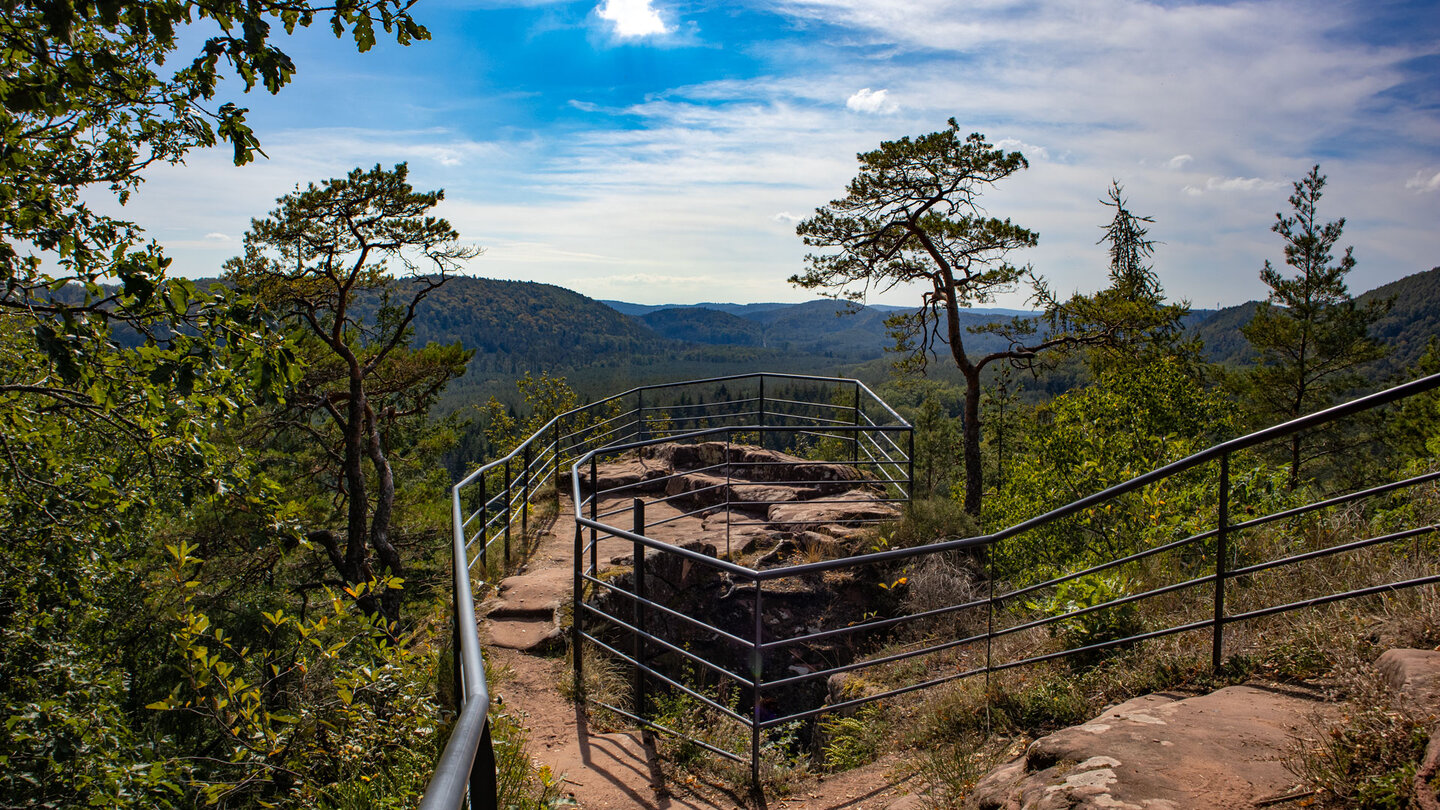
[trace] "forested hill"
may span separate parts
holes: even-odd
[[[504,281],[461,276],[453,278],[426,299],[415,321],[415,342],[460,343],[476,352],[464,376],[447,387],[439,409],[445,411],[484,401],[493,395],[512,404],[517,397],[513,381],[528,372],[564,376],[584,397],[594,397],[642,383],[770,370],[829,374],[841,372],[845,366],[881,357],[886,343],[881,312],[865,310],[854,316],[837,318],[835,302],[668,308],[603,303],[563,288],[532,282]]]
[[[532,282],[496,280],[461,276],[449,280],[427,298],[415,322],[415,342],[460,343],[476,352],[470,367],[521,376],[525,370],[554,367],[581,367],[650,350],[657,335],[644,325],[592,299],[562,287]]]
[[[1413,367],[1424,352],[1431,337],[1440,337],[1440,266],[1428,271],[1410,276],[1372,290],[1359,297],[1362,303],[1375,299],[1392,299],[1391,311],[1373,327],[1372,336],[1391,346],[1391,353],[1376,364],[1384,374],[1400,373]]]
[[[1401,279],[1366,292],[1355,298],[1361,306],[1373,300],[1392,300],[1392,309],[1371,329],[1371,335],[1390,347],[1390,353],[1367,370],[1368,377],[1383,379],[1413,367],[1423,353],[1430,338],[1440,335],[1440,266]],[[1258,302],[1252,302],[1219,310],[1193,326],[1193,332],[1203,340],[1209,360],[1230,365],[1244,365],[1251,361],[1254,352],[1239,330],[1251,319]]]
[[[660,307],[594,300],[566,289],[539,283],[456,277],[431,294],[416,317],[416,342],[458,342],[477,352],[464,377],[448,386],[439,409],[445,411],[484,401],[493,395],[512,403],[517,399],[513,381],[527,372],[564,376],[585,397],[598,396],[638,384],[766,370],[822,374],[850,374],[863,364],[885,377],[882,358],[891,340],[883,322],[898,306],[863,307],[852,313],[848,304],[824,299],[796,304],[708,304]],[[1011,310],[977,310],[966,315],[967,325],[978,325],[1021,313]],[[969,338],[977,348],[1001,348],[1004,341],[990,334]]]
[[[888,373],[883,350],[892,343],[883,323],[896,307],[866,307],[849,315],[845,304],[825,299],[796,304],[712,304],[657,306],[598,301],[559,286],[458,276],[430,295],[416,321],[416,341],[459,342],[477,352],[465,376],[448,387],[441,410],[482,403],[493,394],[510,403],[517,397],[512,381],[528,372],[565,376],[585,396],[593,397],[643,383],[769,370],[883,378]],[[1375,336],[1393,347],[1391,355],[1367,372],[1378,380],[1413,366],[1431,335],[1440,334],[1440,267],[1364,293],[1358,299],[1394,298],[1393,310],[1372,330]],[[1251,349],[1238,329],[1252,316],[1255,302],[1216,311],[1196,311],[1189,320],[1190,329],[1204,340],[1210,359],[1233,365],[1248,363]],[[1023,313],[1015,310],[977,310],[967,313],[967,327]],[[967,347],[979,351],[1003,348],[1003,341],[992,335],[968,336]]]

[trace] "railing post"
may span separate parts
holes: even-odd
[[[491,572],[488,550],[489,541],[487,507],[488,499],[486,476],[482,474],[479,478],[479,495],[480,503],[479,514],[480,540],[482,544],[481,551],[481,559],[483,570],[488,580]]]
[[[557,416],[554,425],[554,477],[556,502],[558,503],[561,491],[562,469],[563,462],[561,445],[563,416]]]
[[[856,429],[852,434],[852,464],[858,466],[860,438],[861,433],[860,429],[861,423],[861,395],[858,381],[854,386],[853,422]]]
[[[636,412],[637,426],[637,440],[644,441],[648,438],[646,427],[644,402],[643,401],[643,389],[637,389],[637,408]]]
[[[599,498],[598,475],[596,458],[592,454],[590,466],[591,495],[590,506],[590,520],[598,523],[598,502]],[[590,576],[598,576],[598,536],[597,529],[592,525],[590,533]]]
[[[490,724],[487,718],[483,727],[479,749],[472,765],[469,785],[471,810],[498,810],[498,784],[496,764]]]
[[[765,377],[763,373],[759,375],[757,421],[757,425],[761,428],[759,438],[759,442],[762,449],[766,447],[766,432],[764,429],[767,423],[766,418],[765,391]]]
[[[1222,666],[1226,565],[1228,554],[1229,453],[1223,453],[1219,460],[1220,467],[1216,543],[1216,566],[1214,596],[1214,615],[1212,645],[1212,670],[1218,674]]]
[[[504,504],[504,542],[503,549],[504,553],[502,570],[508,574],[511,557],[511,513],[513,501],[512,475],[510,459],[506,458],[504,467],[505,481]]]
[[[988,543],[984,546],[988,593],[986,603],[987,614],[985,683],[986,737],[991,734],[991,677],[993,670],[993,651],[995,604],[995,588],[994,543]]]
[[[577,703],[583,703],[585,699],[583,687],[583,587],[582,572],[583,550],[583,529],[578,520],[575,525],[575,531],[573,563],[572,610],[572,657],[574,684],[573,694]],[[577,514],[581,505],[576,505]]]
[[[725,460],[725,487],[723,491],[724,499],[724,504],[726,508],[726,559],[733,562],[731,543],[731,526],[733,522],[733,513],[730,509],[731,485],[731,465],[730,461],[732,448],[733,431],[726,431]]]
[[[528,537],[528,516],[531,490],[532,445],[527,441],[523,455],[523,462],[524,466],[522,482],[522,540]]]
[[[753,643],[751,669],[753,688],[751,736],[751,780],[753,793],[757,798],[762,795],[760,772],[761,740],[760,715],[762,706],[763,662],[763,653],[761,647],[763,640],[762,601],[762,580],[755,579]]]
[[[452,685],[454,697],[456,716],[458,718],[465,702],[466,696],[463,677],[460,644],[460,618],[459,597],[456,593],[452,598],[452,662],[453,670]]]
[[[905,497],[906,501],[911,503],[915,500],[914,471],[915,448],[914,435],[914,427],[907,428],[908,445],[907,450],[907,463],[906,470],[907,480],[905,484]]]
[[[637,664],[634,674],[634,706],[636,716],[643,719],[646,715],[646,676],[642,668],[645,664],[646,609],[643,601],[647,598],[645,578],[645,546],[638,541],[633,543],[633,584],[635,596],[633,619],[637,631],[635,636],[633,654]],[[645,502],[639,498],[633,500],[634,522],[634,534],[645,535]]]

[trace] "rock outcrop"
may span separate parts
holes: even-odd
[[[1231,687],[1197,697],[1160,693],[1129,700],[1084,723],[1035,740],[1023,755],[995,769],[976,785],[970,801],[981,810],[1182,810],[1189,808],[1251,808],[1285,804],[1286,799],[1309,796],[1286,765],[1296,739],[1311,729],[1314,719],[1337,713],[1337,704],[1324,702],[1322,694],[1301,688],[1251,684]],[[1440,711],[1440,652],[1424,650],[1389,650],[1376,661],[1376,668],[1403,700],[1425,715]]]

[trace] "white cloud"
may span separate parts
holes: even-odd
[[[211,232],[205,234],[203,238],[205,242],[220,243],[228,243],[234,241],[232,237],[226,234],[217,232]]]
[[[873,90],[867,87],[860,90],[849,97],[846,102],[846,107],[852,111],[869,114],[892,113],[898,109],[898,104],[888,99],[888,89]]]
[[[805,248],[792,231],[798,215],[839,196],[856,171],[854,155],[887,140],[939,130],[948,117],[1034,159],[1031,168],[984,192],[985,208],[1041,233],[1040,247],[1015,254],[1065,291],[1093,289],[1104,281],[1105,255],[1095,241],[1109,214],[1097,203],[1113,177],[1122,183],[1134,211],[1156,217],[1151,235],[1163,243],[1156,262],[1169,293],[1208,306],[1264,296],[1255,271],[1280,248],[1269,227],[1289,185],[1319,159],[1329,178],[1322,217],[1347,217],[1346,241],[1362,259],[1350,284],[1357,291],[1433,266],[1440,218],[1440,118],[1432,109],[1390,101],[1384,90],[1403,84],[1415,52],[1401,46],[1378,46],[1351,33],[1362,7],[1344,2],[1275,0],[1222,3],[1119,0],[1113,4],[1078,4],[1070,0],[779,0],[780,13],[826,22],[826,38],[723,42],[754,57],[759,74],[676,87],[655,76],[641,94],[597,95],[570,106],[593,114],[560,131],[457,120],[453,129],[402,132],[337,128],[263,137],[272,160],[236,171],[223,154],[157,173],[127,210],[190,267],[212,268],[235,251],[235,244],[180,242],[206,232],[239,234],[296,182],[335,176],[354,166],[409,159],[416,188],[447,188],[441,212],[462,234],[491,248],[471,272],[561,284],[590,295],[652,303],[706,300],[802,300],[813,295],[784,283],[803,267]],[[591,24],[621,37],[647,37],[681,26],[669,4],[593,0]],[[882,303],[914,303],[915,290],[898,290]],[[148,200],[165,200],[165,211],[141,217]],[[167,171],[194,178],[178,192]]]
[[[667,26],[658,12],[652,7],[651,0],[605,0],[595,10],[600,18],[612,23],[614,33],[621,38],[636,38],[669,33],[673,29]]]
[[[1414,176],[1406,182],[1405,187],[1412,190],[1422,193],[1440,191],[1440,171],[1433,171],[1429,169],[1423,169],[1416,172]]]
[[[1184,191],[1192,196],[1196,196],[1209,192],[1246,192],[1267,191],[1284,187],[1284,182],[1252,177],[1232,177],[1228,178],[1208,177],[1203,186],[1188,185],[1184,187]]]
[[[1004,138],[995,142],[994,147],[1003,150],[1018,150],[1028,158],[1037,158],[1045,160],[1050,159],[1050,153],[1045,147],[1028,143],[1016,138]]]

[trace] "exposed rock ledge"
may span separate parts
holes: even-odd
[[[995,769],[978,783],[970,800],[982,810],[1185,810],[1189,808],[1249,808],[1269,806],[1298,790],[1297,779],[1284,764],[1294,739],[1309,727],[1310,719],[1336,710],[1307,690],[1254,685],[1229,687],[1198,698],[1156,693],[1120,704],[1087,723],[1065,729],[1033,742],[1022,756]],[[1375,665],[1404,699],[1432,711],[1440,707],[1440,651],[1390,650]]]

